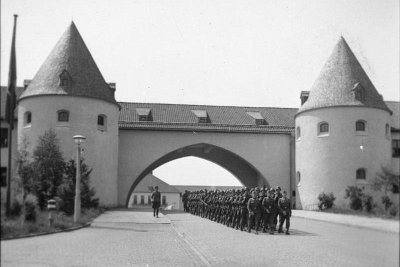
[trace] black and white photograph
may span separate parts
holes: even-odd
[[[0,266],[22,267],[35,266],[141,266],[146,267],[229,266],[347,266],[396,267],[400,265],[399,207],[400,167],[400,2],[396,0],[34,0],[0,0],[1,98],[1,239]]]

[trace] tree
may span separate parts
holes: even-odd
[[[377,191],[383,191],[384,195],[382,198],[382,202],[385,206],[385,210],[387,211],[393,203],[388,195],[389,190],[393,191],[394,187],[399,187],[399,176],[393,173],[388,167],[383,167],[382,165],[381,170],[381,172],[377,173],[372,185],[374,190]]]
[[[28,146],[28,142],[24,136],[22,140],[22,141],[17,153],[17,160],[16,158],[17,166],[17,171],[19,178],[20,183],[19,187],[21,187],[23,191],[23,199],[25,199],[28,194],[34,191],[34,183],[33,179],[34,175],[33,165],[31,161],[30,163],[29,157]]]
[[[363,208],[363,201],[362,201],[364,194],[361,188],[359,188],[356,186],[348,186],[345,191],[345,199],[349,198],[350,200],[350,208],[356,210],[362,210]]]
[[[58,190],[58,196],[61,198],[62,202],[59,209],[63,211],[67,214],[72,214],[74,211],[75,185],[76,185],[76,166],[75,161],[72,159],[66,163],[65,171],[65,175],[63,181]],[[95,194],[95,189],[90,187],[90,175],[92,171],[89,167],[85,164],[83,159],[81,159],[81,204],[83,208],[94,208],[98,207],[98,198],[94,198]]]
[[[41,209],[45,209],[48,200],[52,198],[56,195],[58,187],[62,182],[65,170],[65,164],[62,153],[59,146],[59,141],[54,130],[50,129],[44,133],[44,135],[39,137],[38,145],[33,152],[33,161],[32,165],[33,171],[33,191],[38,199],[38,204]]]

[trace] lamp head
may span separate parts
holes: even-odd
[[[83,141],[87,138],[84,136],[80,135],[77,135],[73,136],[73,138],[76,144],[80,144],[84,142]]]

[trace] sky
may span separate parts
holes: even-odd
[[[116,101],[133,102],[250,106],[275,107],[300,107],[300,91],[310,89],[340,36],[344,37],[379,92],[388,100],[399,101],[399,37],[399,0],[282,0],[278,1],[258,0],[136,0],[35,0],[1,0],[1,84],[6,85],[7,81],[13,19],[13,14],[18,14],[17,35],[17,62],[18,84],[22,85],[24,79],[32,79],[64,31],[73,20],[107,82],[115,82],[117,87]],[[165,164],[154,172],[161,178],[173,184],[240,184],[237,180],[220,167],[196,158],[189,157]]]

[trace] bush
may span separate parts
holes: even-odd
[[[25,211],[25,221],[34,222],[36,221],[37,213],[36,207],[37,205],[37,200],[36,196],[32,195],[33,194],[28,194],[26,197],[24,205]]]
[[[384,203],[385,211],[388,211],[389,209],[393,204],[393,203],[389,197],[388,196],[384,196],[383,195],[382,200],[383,205]]]
[[[367,212],[371,212],[374,207],[376,207],[376,205],[373,200],[373,197],[370,195],[366,194],[365,193],[362,197],[363,206]]]
[[[21,215],[22,211],[22,204],[20,200],[16,199],[17,200],[14,200],[11,206],[10,211],[10,215],[13,217],[17,217]]]
[[[328,209],[332,208],[333,205],[336,198],[334,196],[332,192],[328,194],[327,194],[323,192],[319,194],[318,198],[319,202],[318,206],[320,210]]]
[[[348,186],[345,193],[345,199],[349,198],[350,200],[350,208],[354,210],[362,210],[363,208],[363,203],[362,198],[364,194],[363,195],[362,189],[361,189],[356,186]]]
[[[392,216],[396,216],[399,210],[399,207],[397,206],[392,206],[389,211],[389,214]]]

